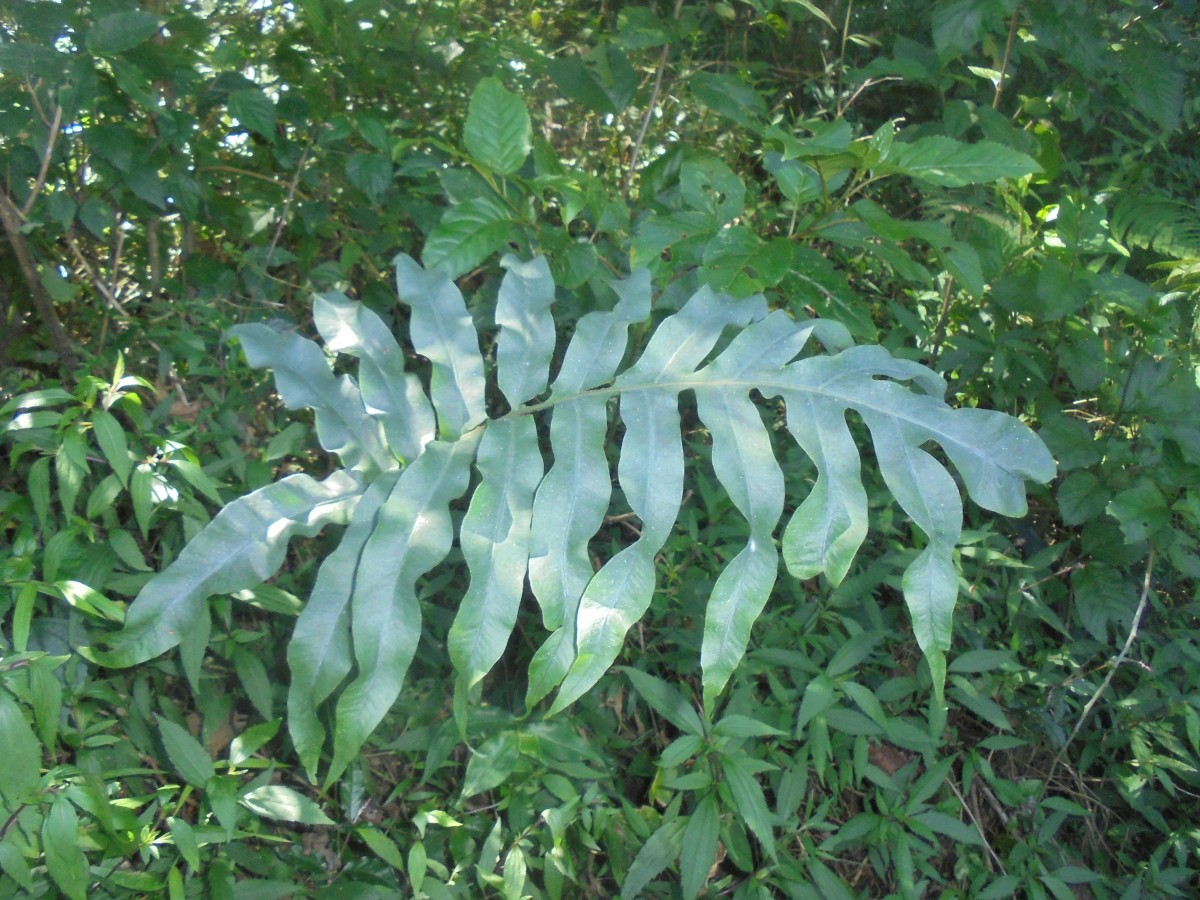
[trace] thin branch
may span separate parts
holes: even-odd
[[[279,218],[266,254],[264,258],[264,269],[269,267],[271,260],[282,234],[290,207],[294,201],[301,173],[313,143],[312,135],[310,134],[309,139],[304,148],[288,187],[287,194]]]
[[[52,156],[53,151],[61,125],[62,117],[62,109],[60,105],[56,105],[49,131],[46,147],[43,154],[38,174],[33,187],[20,211],[22,218],[27,217],[38,195],[44,186]]]
[[[1116,673],[1127,656],[1136,637],[1149,600],[1155,554],[1152,547],[1149,552],[1140,600],[1124,645],[1113,661],[1108,673],[1103,681],[1086,704],[1071,733],[1054,758],[1043,786],[1043,793],[1050,783],[1069,746],[1080,731],[1098,701],[1113,679]]]
[[[663,46],[657,67],[654,85],[630,157],[627,169],[622,181],[621,190],[622,196],[627,199],[641,149],[660,95],[671,46],[669,42]],[[676,0],[673,17],[677,22],[680,17],[684,0]]]
[[[992,108],[998,109],[1011,59],[1011,54],[1017,29],[1020,5],[1018,4],[1013,11],[1009,26],[1009,31],[1003,61],[995,89]]]

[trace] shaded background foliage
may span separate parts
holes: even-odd
[[[695,894],[706,875],[712,894],[1027,896],[1183,896],[1195,891],[1199,839],[1189,811],[1200,788],[1200,649],[1196,637],[1200,471],[1196,311],[1200,250],[1195,3],[945,0],[935,3],[739,3],[25,2],[0,11],[0,402],[3,655],[0,668],[0,740],[14,767],[0,775],[0,893],[232,892],[383,891],[401,878],[414,894]],[[452,269],[485,327],[497,287],[496,252],[545,253],[581,313],[607,301],[602,276],[649,264],[667,311],[699,284],[767,295],[773,306],[842,319],[857,337],[936,365],[961,404],[1003,409],[1034,422],[1060,463],[1060,479],[1034,498],[1029,520],[1007,524],[969,512],[946,728],[926,707],[927,683],[896,589],[914,536],[870,484],[875,547],[836,591],[818,581],[782,585],[725,705],[726,733],[695,735],[672,690],[695,695],[696,622],[725,549],[743,538],[703,471],[660,561],[666,585],[624,662],[573,720],[521,718],[522,674],[539,639],[531,613],[462,729],[450,715],[442,592],[462,591],[462,577],[439,575],[423,587],[429,632],[391,726],[333,790],[321,792],[300,778],[280,729],[283,618],[295,614],[322,547],[297,547],[274,585],[238,599],[214,598],[210,631],[188,636],[178,655],[120,674],[95,669],[73,651],[122,618],[124,604],[226,500],[290,470],[320,468],[304,417],[282,417],[262,380],[221,344],[229,324],[275,318],[311,334],[309,292],[340,286],[393,322],[400,317],[386,262],[402,250]],[[865,154],[898,120],[903,139],[988,140],[1037,159],[1040,174],[965,186],[938,174],[882,178]],[[476,166],[463,127],[473,90],[497,77],[534,115],[533,161],[500,183]],[[721,847],[711,873],[679,848],[690,822],[713,827]],[[813,474],[799,455],[786,468],[800,497]],[[609,543],[628,541],[628,524],[615,509]],[[706,779],[721,781],[720,804],[702,799]]]

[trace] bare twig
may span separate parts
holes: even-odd
[[[49,134],[35,183],[20,211],[22,218],[27,217],[38,195],[44,186],[57,137],[61,126],[62,116],[62,109],[60,105],[56,105],[51,123],[49,127]]]
[[[622,181],[621,191],[623,197],[628,198],[633,176],[637,165],[637,161],[660,95],[671,46],[669,42],[663,46],[657,67],[654,85],[630,156],[628,165]],[[683,0],[676,0],[673,16],[677,22],[682,12]]]
[[[1152,579],[1152,574],[1155,557],[1154,550],[1150,549],[1148,556],[1140,600],[1123,647],[1113,661],[1107,675],[1088,701],[1069,736],[1054,758],[1043,786],[1043,794],[1051,781],[1068,748],[1083,726],[1098,701],[1113,679],[1129,652],[1136,637],[1148,603]]]
[[[967,814],[979,835],[988,854],[991,859],[999,869],[1001,873],[1007,875],[1006,869],[1002,861],[989,842],[986,834],[980,821],[973,808],[968,804],[956,785],[951,779],[947,778],[946,783],[959,801],[961,806]]]
[[[998,109],[1011,59],[1011,54],[1017,29],[1020,5],[1018,4],[1014,8],[1009,25],[1009,31],[1002,66],[996,83],[992,106],[993,109]]]
[[[310,135],[289,184],[287,192],[282,209],[264,260],[264,269],[270,266],[271,260],[282,234],[290,208],[295,198],[299,180],[313,142],[312,134]]]

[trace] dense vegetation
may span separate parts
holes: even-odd
[[[1188,2],[1017,0],[654,3],[127,0],[11,1],[0,13],[0,839],[0,896],[344,896],[1125,897],[1194,896],[1200,889],[1200,552],[1200,159],[1197,155],[1200,9]],[[796,365],[817,371],[852,341],[874,354],[857,391],[898,399],[916,423],[885,432],[875,411],[835,412],[863,459],[852,479],[793,425],[796,398],[753,391],[784,509],[761,521],[721,462],[727,435],[694,385],[677,397],[686,490],[666,524],[641,503],[615,453],[630,422],[606,419],[613,496],[581,561],[585,569],[630,551],[654,569],[653,599],[602,642],[610,650],[565,692],[549,646],[571,630],[521,564],[507,629],[464,647],[481,558],[476,543],[456,540],[444,564],[411,573],[412,649],[362,716],[345,699],[373,669],[360,650],[336,679],[305,655],[326,562],[364,538],[348,515],[289,519],[251,574],[199,583],[183,616],[153,608],[157,573],[205,556],[205,527],[249,493],[367,476],[395,483],[431,457],[413,431],[390,429],[376,371],[433,398],[440,440],[488,419],[487,436],[546,391],[547,377],[516,387],[513,360],[540,357],[550,383],[572,371],[568,341],[604,316],[628,330],[607,373],[616,394],[676,323],[695,324],[695,297],[714,297],[711,340],[692,367],[738,358],[738,334],[815,335]],[[961,421],[1027,423],[1055,457],[1056,473],[1037,461],[1038,442],[981,428],[975,439],[1028,482],[1028,513],[977,488],[993,483],[920,430],[943,386]],[[788,562],[744,624],[749,645],[710,666],[710,595],[748,547],[773,544]],[[444,348],[467,335],[494,384],[462,376],[477,406],[448,429]],[[957,609],[912,616],[914,569],[933,552],[944,556]],[[498,471],[481,449],[467,497],[442,502],[454,534],[474,535]],[[329,425],[342,396],[373,410],[389,452],[364,448]],[[513,356],[514,295],[554,300],[551,331]],[[460,292],[459,339],[424,340],[420,298]],[[973,502],[927,510],[929,465],[954,474]],[[818,509],[834,536],[815,551],[782,527]],[[541,419],[526,435],[554,462],[562,445]],[[922,473],[906,491],[895,449]]]

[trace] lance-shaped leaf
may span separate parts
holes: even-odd
[[[319,442],[325,450],[338,454],[346,468],[370,473],[396,468],[398,462],[386,448],[379,423],[367,413],[357,385],[347,376],[335,377],[325,355],[318,345],[293,332],[280,332],[261,322],[234,326],[228,333],[239,339],[250,365],[255,368],[269,367],[273,370],[277,392],[289,409],[310,408],[314,411]]]
[[[560,688],[551,712],[561,710],[587,691],[612,664],[629,628],[643,615],[650,602],[654,584],[654,560],[675,521],[682,497],[683,463],[676,384],[694,372],[712,350],[725,327],[743,325],[765,313],[765,302],[759,297],[738,301],[703,287],[679,311],[662,322],[638,362],[614,381],[614,388],[621,391],[621,417],[625,426],[618,475],[630,507],[641,521],[641,536],[601,568],[591,581],[580,600],[576,621],[576,658]]]
[[[357,568],[351,602],[351,629],[357,674],[337,703],[333,761],[325,783],[330,784],[340,776],[396,699],[421,634],[421,615],[416,593],[416,580],[442,561],[452,545],[453,533],[448,505],[466,490],[471,459],[478,441],[474,433],[453,443],[435,441],[428,444],[422,454],[404,471],[377,513],[375,528],[364,545]]]
[[[500,262],[508,271],[501,283],[497,300],[495,319],[500,329],[496,352],[499,386],[514,409],[545,390],[549,375],[549,368],[555,345],[555,326],[549,308],[554,299],[555,287],[545,258],[540,256],[525,263],[509,253]]]
[[[314,321],[329,350],[350,355],[359,359],[359,386],[367,413],[379,420],[392,452],[404,459],[412,461],[435,435],[436,427],[434,413],[420,380],[414,375],[405,372],[404,354],[382,319],[362,303],[354,302],[338,291],[317,295],[314,299]]]
[[[946,136],[934,135],[908,143],[897,142],[893,145],[887,159],[874,170],[875,174],[904,174],[942,187],[957,187],[971,184],[994,182],[1006,177],[1016,178],[1037,172],[1041,169],[1033,159],[1002,144],[985,140],[970,145]]]
[[[185,634],[207,615],[205,600],[210,596],[251,588],[271,577],[282,563],[289,539],[295,535],[312,536],[329,524],[346,523],[363,491],[361,482],[347,472],[336,472],[321,483],[304,474],[292,475],[229,503],[181,552],[177,559],[143,588],[128,610],[124,628],[110,639],[106,650],[89,649],[88,656],[100,666],[123,667],[139,664],[179,644]]]
[[[502,655],[516,621],[529,558],[529,533],[534,494],[544,470],[534,422],[529,416],[498,420],[489,425],[481,441],[476,461],[481,479],[460,529],[460,544],[471,575],[470,587],[463,598],[448,637],[448,647],[453,664],[471,686],[483,677]]]
[[[353,662],[350,628],[350,602],[365,543],[377,526],[379,508],[392,491],[400,475],[398,470],[381,475],[364,493],[337,548],[322,563],[308,601],[296,621],[287,656],[292,675],[288,695],[288,725],[297,753],[311,780],[315,780],[316,769],[325,738],[325,731],[317,710],[350,673]]]
[[[541,608],[544,625],[553,632],[531,661],[527,704],[536,703],[563,680],[574,658],[574,624],[578,602],[594,572],[588,553],[588,542],[600,527],[611,497],[609,468],[604,446],[608,425],[607,396],[579,396],[579,392],[610,381],[626,350],[628,327],[649,316],[651,292],[649,273],[643,269],[624,281],[611,282],[620,300],[612,311],[588,313],[579,320],[551,394],[562,400],[553,407],[550,432],[554,463],[538,488],[534,504],[529,571],[530,585]]]
[[[435,270],[427,271],[404,253],[394,259],[397,276],[397,287],[400,300],[411,307],[410,335],[415,351],[429,360],[431,367],[430,390],[434,407],[437,412],[439,435],[445,439],[452,439],[483,421],[486,415],[484,368],[476,331],[460,291],[446,273]]]

